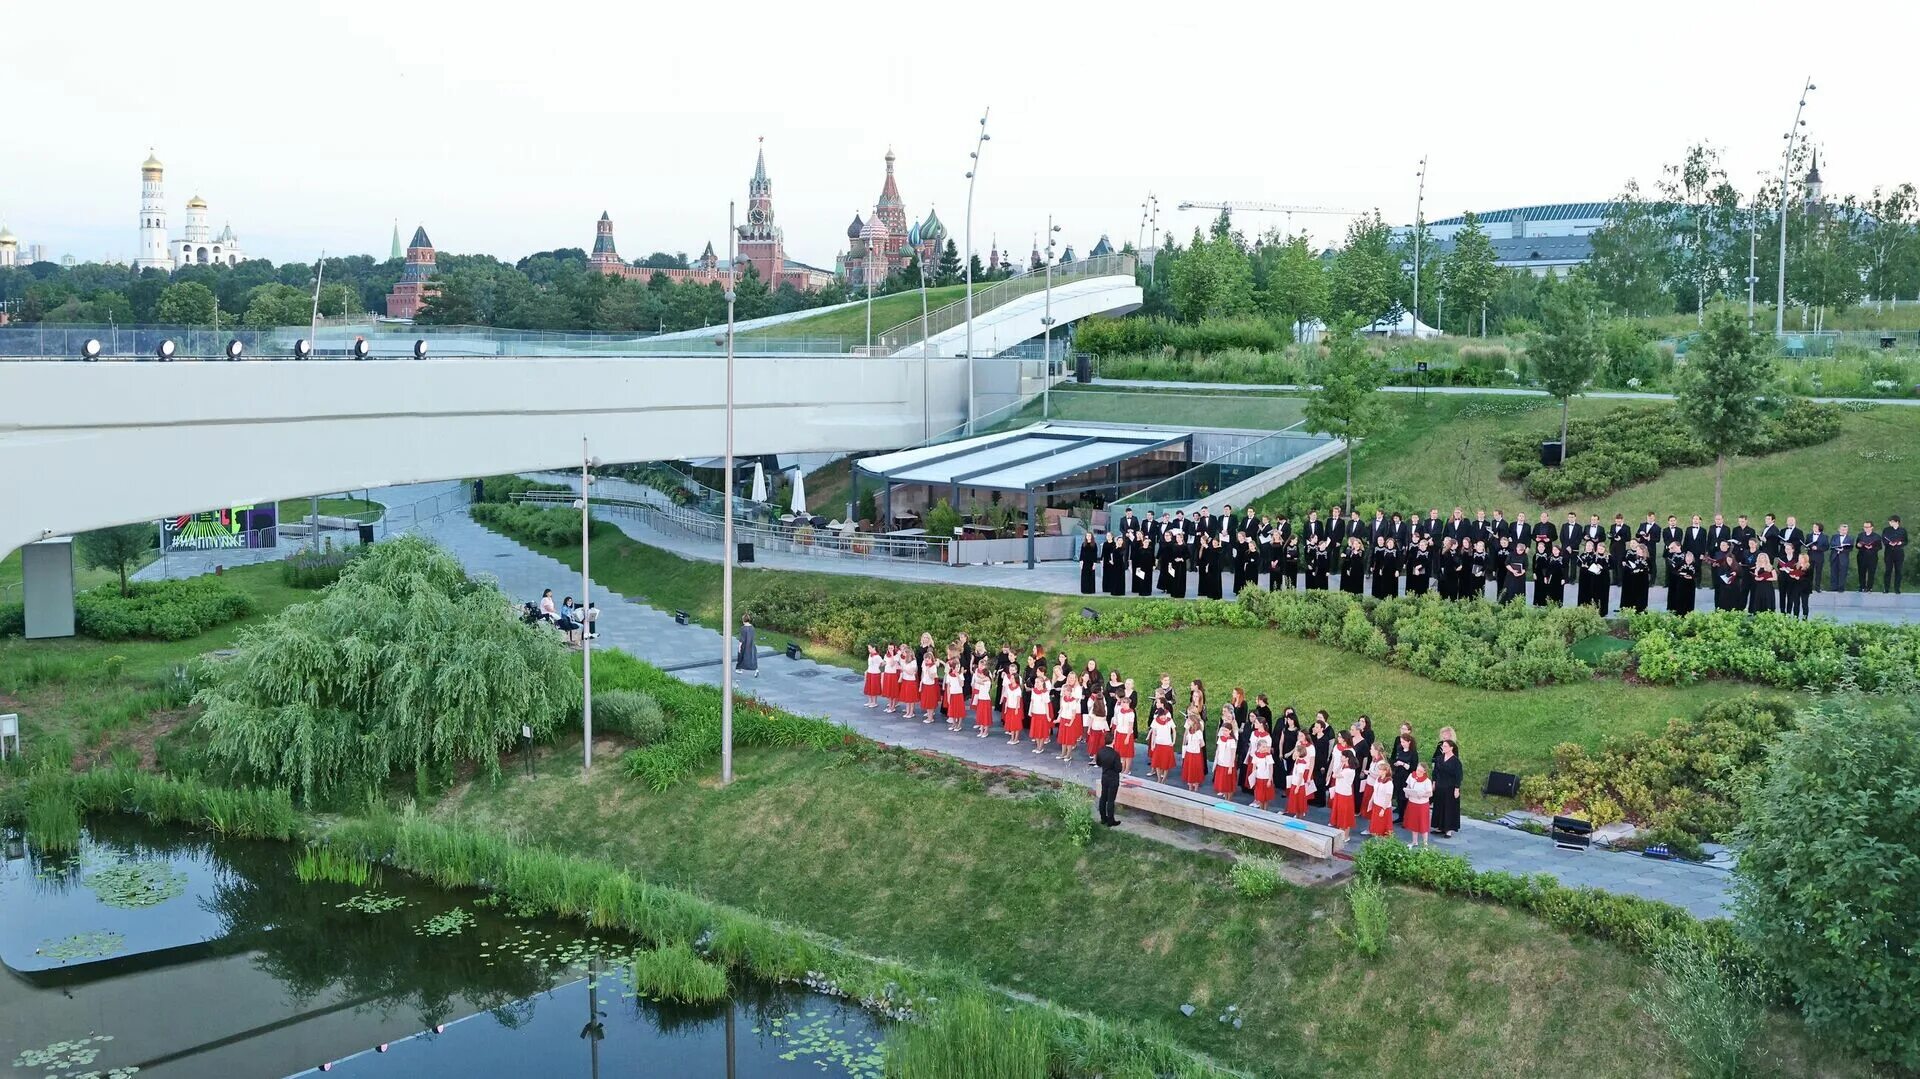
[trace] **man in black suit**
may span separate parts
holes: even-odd
[[[1492,548],[1500,537],[1505,536],[1511,538],[1512,534],[1509,523],[1505,521],[1502,509],[1496,509],[1493,513],[1492,519],[1487,522],[1489,548]]]
[[[1685,547],[1686,531],[1679,526],[1677,516],[1669,513],[1666,526],[1661,532],[1659,551],[1668,567],[1667,583],[1670,588],[1673,583],[1673,569],[1682,561],[1679,556],[1680,552]]]
[[[1693,514],[1682,542],[1683,551],[1693,553],[1697,563],[1705,557],[1710,548],[1717,549],[1717,545],[1712,544],[1707,530],[1703,525],[1701,515]]]
[[[1382,546],[1384,540],[1388,534],[1387,520],[1383,511],[1376,507],[1376,511],[1364,534],[1369,552]]]
[[[1239,531],[1250,530],[1251,518],[1236,518],[1231,504],[1226,504],[1223,508],[1218,531],[1214,534],[1222,539],[1231,541]]]
[[[1167,523],[1165,531],[1169,533],[1177,533],[1183,537],[1190,529],[1190,525],[1183,510],[1176,510],[1173,519]]]
[[[1623,566],[1628,544],[1632,537],[1632,531],[1625,522],[1622,514],[1616,512],[1608,534],[1608,544],[1609,566],[1616,584],[1622,584]]]
[[[1767,513],[1763,519],[1763,525],[1759,534],[1761,542],[1761,550],[1769,555],[1769,558],[1777,563],[1781,555],[1781,541],[1780,530],[1776,524],[1775,514]]]
[[[1162,529],[1162,522],[1156,518],[1154,511],[1149,510],[1140,524],[1136,526],[1136,532],[1145,535],[1157,545]]]
[[[1096,755],[1095,762],[1100,770],[1100,789],[1097,807],[1100,821],[1107,826],[1119,826],[1116,811],[1117,794],[1120,783],[1121,760],[1111,744],[1105,744]]]
[[[1635,538],[1644,548],[1650,559],[1657,558],[1662,548],[1660,542],[1661,530],[1654,512],[1648,511],[1645,520],[1635,529]]]
[[[1422,537],[1429,539],[1437,545],[1442,538],[1442,531],[1444,524],[1439,515],[1437,507],[1432,507],[1426,520],[1419,530]]]
[[[1566,515],[1566,519],[1559,529],[1559,542],[1564,553],[1570,558],[1579,550],[1579,546],[1584,534],[1583,530],[1577,521],[1577,514],[1570,510]]]
[[[1134,515],[1133,509],[1129,506],[1126,510],[1119,524],[1115,530],[1123,536],[1127,533],[1135,531],[1139,528],[1139,524]]]
[[[1607,538],[1606,530],[1597,514],[1590,514],[1588,522],[1581,536],[1581,541],[1600,544],[1604,546]]]
[[[1218,521],[1210,511],[1208,506],[1202,505],[1192,519],[1193,530],[1201,534],[1212,536],[1217,532]]]
[[[1804,548],[1806,541],[1805,533],[1799,527],[1795,516],[1789,515],[1784,526],[1780,530],[1777,538],[1779,547],[1783,551],[1786,546],[1792,545],[1797,553]]]
[[[1468,523],[1464,520],[1463,511],[1460,506],[1455,506],[1450,517],[1443,528],[1442,538],[1455,540],[1456,544],[1463,543],[1471,544],[1471,535]]]
[[[1872,592],[1877,572],[1877,562],[1882,540],[1881,536],[1875,532],[1873,522],[1867,520],[1863,525],[1863,530],[1855,540],[1856,563],[1859,580],[1859,591],[1864,592]]]
[[[1732,532],[1725,523],[1723,515],[1715,513],[1713,523],[1708,530],[1708,550],[1717,553],[1720,545],[1723,541],[1732,542]]]
[[[1886,567],[1883,590],[1895,594],[1902,593],[1902,575],[1907,534],[1899,515],[1889,515],[1886,529],[1882,534]]]
[[[1302,525],[1301,533],[1304,540],[1310,544],[1316,544],[1327,535],[1325,524],[1319,520],[1318,510],[1310,510],[1307,521]]]
[[[1481,509],[1476,509],[1474,519],[1469,525],[1468,538],[1472,541],[1486,542],[1490,547],[1493,542],[1493,536],[1489,529],[1485,511]]]
[[[1549,512],[1543,508],[1534,527],[1532,540],[1536,544],[1543,542],[1550,547],[1559,533],[1549,519]]]
[[[1759,534],[1749,525],[1747,515],[1742,514],[1737,516],[1737,523],[1730,533],[1736,552],[1746,552],[1748,540],[1755,538]]]
[[[1527,514],[1523,511],[1519,511],[1513,524],[1508,526],[1508,534],[1513,544],[1523,549],[1529,548],[1532,540],[1532,528],[1527,519]]]
[[[1345,542],[1349,534],[1347,520],[1342,517],[1342,507],[1334,506],[1331,511],[1331,515],[1327,525],[1327,534],[1336,550],[1344,549]]]

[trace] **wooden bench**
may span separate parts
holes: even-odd
[[[1226,802],[1208,792],[1193,792],[1144,779],[1123,776],[1117,800],[1123,806],[1276,845],[1316,858],[1331,859],[1344,842],[1340,832],[1326,826],[1262,810],[1248,804]]]

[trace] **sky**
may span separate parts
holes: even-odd
[[[323,6],[205,0],[158,9],[108,0],[81,19],[73,5],[10,4],[0,30],[13,106],[0,135],[0,224],[55,255],[131,260],[136,248],[140,165],[150,146],[165,164],[170,231],[178,236],[189,196],[205,197],[214,229],[231,222],[247,254],[280,262],[387,250],[392,229],[424,225],[440,250],[514,257],[561,246],[590,247],[600,212],[611,213],[623,256],[724,246],[729,199],[744,219],[747,182],[762,137],[789,258],[830,268],[854,213],[870,214],[891,146],[908,215],[918,220],[932,203],[958,239],[966,216],[968,155],[984,113],[989,131],[973,202],[973,245],[1027,252],[1051,215],[1082,255],[1105,232],[1116,246],[1140,238],[1143,200],[1158,195],[1160,229],[1186,236],[1211,213],[1175,209],[1181,201],[1257,200],[1362,210],[1378,207],[1393,224],[1413,218],[1419,159],[1428,156],[1425,215],[1611,197],[1631,177],[1648,187],[1698,139],[1723,147],[1728,176],[1743,189],[1778,162],[1805,77],[1817,82],[1804,115],[1830,195],[1920,179],[1910,70],[1898,52],[1920,32],[1920,4],[1843,0],[1822,4],[1286,4],[884,3],[524,3],[338,0]],[[1321,241],[1338,239],[1344,218],[1294,216]],[[1249,233],[1287,224],[1279,214],[1245,214]]]

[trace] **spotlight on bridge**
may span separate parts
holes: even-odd
[[[173,360],[176,350],[175,342],[171,339],[163,339],[156,349],[156,358],[162,362],[169,362]]]
[[[296,340],[293,347],[294,360],[306,360],[310,358],[312,353],[312,343],[305,338]]]
[[[90,339],[84,342],[81,351],[81,360],[88,362],[94,362],[98,360],[102,350],[102,346],[98,339]]]
[[[356,337],[352,347],[353,356],[357,360],[363,360],[367,358],[371,347],[364,337]]]
[[[244,350],[243,343],[237,338],[230,340],[225,347],[226,358],[230,361],[236,361],[240,359]]]
[[[425,359],[428,352],[428,343],[424,338],[415,340],[413,348],[413,354],[415,359]]]

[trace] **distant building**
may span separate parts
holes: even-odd
[[[774,289],[787,284],[801,291],[817,291],[832,281],[831,272],[786,258],[783,232],[775,222],[772,188],[762,149],[757,157],[755,170],[750,180],[746,223],[737,228],[737,252],[740,263],[752,266],[762,281]],[[700,258],[687,269],[650,267],[628,264],[618,255],[610,214],[602,212],[588,264],[603,273],[646,282],[659,274],[676,283],[725,284],[729,276],[729,264],[718,256],[709,240]]]
[[[1475,215],[1494,251],[1498,267],[1523,270],[1542,277],[1550,271],[1560,275],[1591,260],[1591,234],[1603,226],[1611,202],[1564,203],[1499,209]],[[1426,222],[1434,241],[1434,254],[1441,257],[1452,252],[1454,236],[1465,227],[1465,215]],[[1395,238],[1403,241],[1411,235],[1411,228],[1395,228]]]
[[[437,292],[430,284],[435,268],[435,251],[428,236],[422,226],[417,227],[405,254],[405,265],[401,277],[386,300],[387,317],[410,319],[416,317],[420,310]]]
[[[138,252],[132,265],[136,272],[146,269],[172,270],[189,265],[236,265],[245,258],[230,223],[216,236],[208,224],[208,204],[196,194],[186,205],[186,229],[179,240],[169,240],[164,193],[164,166],[150,150],[149,158],[142,164],[141,205]]]
[[[17,266],[19,249],[18,240],[7,228],[4,223],[0,221],[0,269]]]
[[[35,243],[28,247],[28,264],[50,261],[51,255],[44,244]]]
[[[897,159],[891,148],[884,157],[885,171],[882,188],[870,217],[863,221],[857,213],[847,230],[848,250],[836,259],[836,272],[851,291],[863,290],[870,284],[877,288],[895,273],[905,270],[916,254],[930,273],[938,264],[949,235],[945,225],[931,209],[926,220],[910,226],[893,170]]]
[[[198,194],[187,202],[185,231],[182,239],[173,243],[174,268],[195,265],[223,264],[232,267],[245,259],[230,223],[217,235],[213,234],[208,224],[208,204]]]

